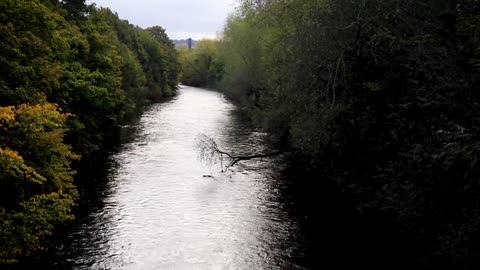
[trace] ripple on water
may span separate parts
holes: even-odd
[[[76,269],[301,269],[294,258],[303,256],[302,233],[296,221],[287,213],[282,197],[282,182],[277,173],[279,161],[266,158],[259,160],[245,162],[225,173],[217,173],[218,169],[199,163],[194,146],[195,138],[200,132],[213,136],[223,148],[241,153],[254,150],[263,151],[269,148],[263,141],[266,134],[257,132],[238,118],[233,105],[217,92],[188,87],[182,87],[178,96],[170,101],[150,106],[135,126],[127,128],[135,134],[133,141],[123,144],[119,151],[111,156],[111,166],[108,170],[107,182],[100,207],[92,207],[90,214],[82,219],[67,238],[65,249],[53,268],[63,269],[68,265]],[[213,174],[212,178],[203,178],[203,174]]]

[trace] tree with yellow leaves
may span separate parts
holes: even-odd
[[[43,250],[42,240],[51,234],[55,225],[72,219],[71,209],[78,194],[72,182],[75,171],[70,168],[71,161],[80,158],[70,150],[70,146],[63,143],[63,138],[66,131],[65,122],[70,115],[61,112],[56,105],[49,103],[41,104],[0,107],[0,263],[14,262],[20,257],[29,255],[32,251]]]

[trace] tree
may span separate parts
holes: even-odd
[[[65,124],[69,115],[61,112],[56,105],[45,103],[43,104],[0,107],[0,241],[0,263],[8,263],[15,262],[18,258],[30,255],[33,252],[44,249],[43,242],[47,236],[52,234],[54,226],[72,219],[71,208],[78,195],[73,182],[73,176],[75,171],[70,168],[71,161],[80,157],[71,152],[71,147],[63,143],[63,138],[65,134]]]
[[[100,151],[108,145],[115,134],[115,128],[137,107],[141,107],[147,98],[167,96],[175,92],[178,74],[178,63],[175,53],[166,54],[170,46],[156,39],[147,31],[129,24],[107,9],[99,9],[85,4],[84,0],[0,0],[0,179],[0,263],[10,263],[44,249],[46,240],[52,233],[55,226],[73,219],[71,208],[78,197],[73,180],[74,171],[70,163],[79,159],[78,153],[82,154],[82,165],[86,167],[97,162]]]
[[[79,19],[85,19],[89,11],[89,8],[86,3],[85,0],[61,0],[62,3],[64,8],[67,12],[68,13],[67,17],[70,19],[78,20]]]
[[[255,123],[269,131],[278,144],[305,158],[321,179],[329,179],[353,196],[359,213],[378,211],[400,228],[401,237],[411,240],[419,259],[434,266],[438,254],[450,262],[452,268],[476,265],[468,260],[478,253],[478,204],[480,187],[475,180],[480,175],[475,165],[478,154],[479,101],[476,92],[479,75],[478,70],[478,2],[469,0],[455,1],[404,1],[394,0],[384,1],[314,0],[282,1],[278,0],[252,1],[242,1],[237,13],[228,20],[223,34],[222,51],[225,72],[220,86],[227,95],[236,99],[246,110]]]
[[[170,38],[169,38],[164,29],[160,26],[154,26],[146,29],[153,37],[154,38],[162,44],[172,49],[174,48],[174,44]]]
[[[219,83],[223,75],[223,62],[220,55],[220,47],[221,41],[204,39],[197,42],[196,48],[189,49],[185,46],[181,46],[178,50],[182,66],[182,76],[181,80],[184,84],[193,86],[214,87]]]
[[[178,60],[178,55],[173,42],[167,35],[165,31],[166,30],[159,26],[154,26],[146,29],[159,43],[163,45],[164,52],[165,56],[166,64],[168,68],[166,71],[167,86],[172,93],[176,90],[180,71],[180,64]]]

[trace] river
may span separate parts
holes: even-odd
[[[243,120],[236,107],[219,92],[197,88],[182,86],[177,96],[166,102],[150,105],[135,124],[123,127],[121,140],[125,141],[110,155],[104,172],[99,175],[93,187],[82,189],[82,211],[76,223],[67,233],[49,268],[54,269],[307,269],[304,263],[306,254],[305,235],[296,216],[291,213],[289,200],[284,196],[286,184],[280,174],[283,161],[278,157],[246,161],[221,174],[219,165],[205,164],[198,160],[198,153],[195,147],[195,140],[201,132],[214,138],[222,148],[239,153],[269,150],[265,140],[266,134],[257,131]],[[202,177],[208,174],[214,177]]]

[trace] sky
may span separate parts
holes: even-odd
[[[159,25],[166,29],[167,33],[171,39],[184,39],[191,38],[196,40],[204,38],[215,38],[222,30],[228,15],[233,12],[236,4],[236,0],[91,0],[87,2],[98,4],[96,6],[107,7],[117,13],[121,19],[126,19],[131,23],[144,28],[152,26]]]

